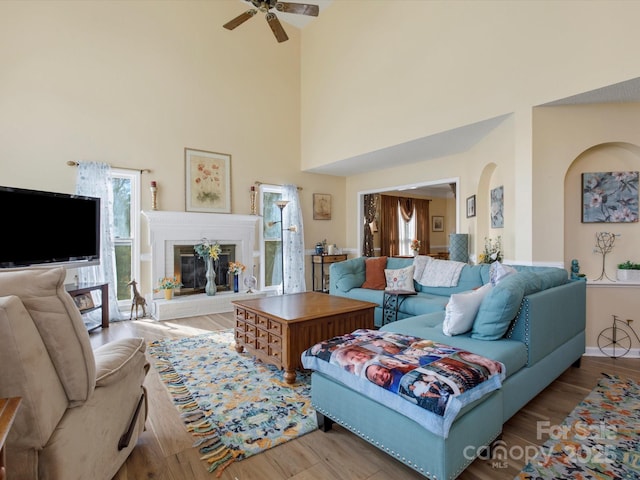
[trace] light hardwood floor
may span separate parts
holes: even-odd
[[[300,438],[231,465],[221,475],[222,480],[334,480],[384,480],[425,479],[420,475],[339,426],[334,426],[332,431],[325,433],[317,430]],[[149,396],[149,414],[144,432],[130,457],[113,480],[155,479],[162,480],[214,480],[216,475],[207,472],[196,448],[192,447],[193,439],[186,429],[155,369],[151,368],[145,382]],[[640,381],[639,360],[584,357],[580,368],[570,368],[504,425],[502,438],[508,450],[517,453],[521,447],[541,445],[547,437],[537,438],[537,421],[548,421],[552,425],[560,424],[570,412],[593,388],[603,372],[631,378]],[[164,338],[179,338],[233,327],[232,313],[194,317],[172,321],[156,322],[148,319],[114,323],[107,329],[91,332],[90,337],[94,347],[119,338],[134,336],[144,337],[148,342]],[[525,463],[522,458],[511,458],[499,465],[486,460],[477,460],[458,478],[463,479],[511,480],[521,469]]]

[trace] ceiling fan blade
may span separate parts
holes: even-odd
[[[288,37],[276,15],[270,12],[266,14],[266,19],[274,34],[278,42],[280,43],[288,40]]]
[[[223,25],[223,27],[229,30],[232,30],[251,18],[257,13],[257,9],[250,9]]]
[[[287,13],[300,14],[312,16],[319,16],[319,7],[316,5],[296,3],[281,2],[277,2],[275,5],[276,10],[280,12]]]

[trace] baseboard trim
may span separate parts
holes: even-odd
[[[606,355],[597,347],[586,347],[584,356],[601,357],[609,357]],[[640,358],[640,348],[633,348],[623,357],[618,358]]]

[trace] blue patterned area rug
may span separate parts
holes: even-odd
[[[248,457],[317,429],[315,411],[310,402],[310,374],[297,372],[296,384],[288,386],[283,379],[283,372],[272,366],[257,362],[248,353],[236,353],[233,330],[226,330],[175,340],[163,340],[150,343],[148,350],[188,429],[196,438],[195,446],[199,448],[210,472],[217,471],[217,477],[232,462]]]
[[[640,386],[633,381],[606,375],[589,395],[570,413],[561,426],[551,427],[549,431],[550,438],[544,444],[535,458],[529,462],[515,479],[522,480],[570,479],[585,480],[640,479]]]

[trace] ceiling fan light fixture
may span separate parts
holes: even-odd
[[[223,27],[229,30],[234,29],[254,16],[258,10],[266,14],[265,17],[274,35],[279,43],[286,41],[288,37],[277,16],[269,10],[274,9],[280,12],[313,16],[318,16],[320,8],[316,5],[299,3],[281,2],[277,0],[245,0],[256,8],[247,11],[223,25]]]

